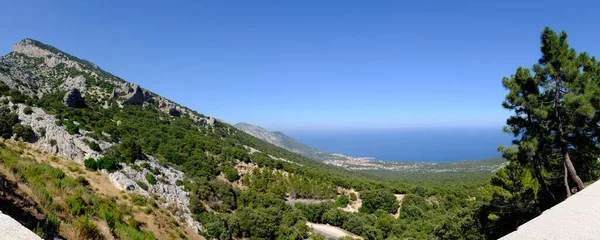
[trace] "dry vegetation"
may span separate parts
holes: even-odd
[[[3,211],[40,235],[48,237],[57,234],[68,239],[115,239],[115,237],[123,239],[202,239],[202,237],[189,228],[186,223],[180,223],[166,210],[159,207],[155,200],[124,192],[112,185],[108,177],[98,172],[87,171],[80,164],[30,149],[27,144],[4,140],[0,141],[0,178],[2,185],[0,199],[4,206],[9,206],[3,202],[9,203],[22,211],[12,212]],[[25,176],[41,170],[45,170],[37,174],[38,178]],[[119,216],[116,220],[112,218],[112,214]]]

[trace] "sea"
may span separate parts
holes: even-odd
[[[379,160],[411,162],[433,162],[440,163],[483,159],[502,156],[497,150],[500,145],[510,146],[513,137],[503,132],[501,127],[490,128],[446,128],[424,129],[388,129],[366,130],[320,130],[286,132],[286,134],[305,144],[321,151],[334,152],[355,157],[367,157]]]

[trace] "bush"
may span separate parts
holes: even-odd
[[[33,140],[35,136],[35,132],[33,130],[30,126],[24,126],[20,124],[15,124],[13,128],[13,131],[16,135],[16,139],[24,141],[28,141],[28,142]]]
[[[326,212],[322,215],[321,220],[324,223],[329,224],[335,226],[342,226],[343,224],[347,219],[346,213],[341,210],[334,208],[332,208]]]
[[[141,181],[138,181],[136,182],[138,186],[144,190],[148,190],[148,187],[146,183],[145,185],[145,183]]]
[[[66,130],[69,134],[73,135],[75,134],[79,134],[79,127],[72,122],[73,121],[68,121],[66,125]]]
[[[223,171],[223,173],[228,180],[232,182],[237,180],[241,177],[239,177],[237,169],[236,169],[232,167],[226,167]]]
[[[50,138],[49,143],[51,146],[54,146],[58,143],[57,142],[55,139],[51,139]]]
[[[347,196],[345,195],[340,195],[336,201],[335,200],[335,205],[338,207],[346,207],[349,202],[349,200]]]
[[[93,141],[89,141],[88,143],[88,147],[89,146],[91,150],[93,150],[97,152],[101,152],[103,150],[100,147],[100,146],[97,142]]]
[[[80,185],[85,186],[89,186],[89,182],[82,176],[78,176],[76,179],[76,180]]]
[[[98,164],[98,169],[105,169],[109,172],[113,172],[119,169],[119,166],[115,158],[110,156],[106,156],[97,160]]]
[[[363,203],[362,207],[359,210],[360,212],[371,213],[375,212],[376,210],[381,209],[389,213],[396,213],[398,208],[398,202],[395,196],[389,191],[382,189],[377,189],[379,190],[367,191],[361,192],[361,196]]]
[[[97,226],[86,216],[79,216],[73,224],[79,239],[103,239],[103,236],[101,235],[99,230]]]
[[[152,185],[153,185],[157,183],[157,181],[154,175],[150,173],[149,173],[145,175],[145,177],[148,183]]]
[[[356,201],[357,199],[357,195],[353,192],[349,194],[349,197],[351,201]]]
[[[24,108],[23,113],[27,115],[29,115],[33,113],[33,111],[31,107],[28,106]]]
[[[95,159],[91,158],[89,158],[84,160],[84,165],[86,169],[95,171],[98,170],[98,163]]]
[[[65,199],[69,206],[71,210],[71,214],[78,216],[79,215],[83,215],[85,212],[85,208],[86,204],[82,197],[81,193],[77,193],[77,194],[71,196],[66,199]]]
[[[135,194],[134,194],[131,199],[132,203],[137,206],[145,206],[147,202],[145,197],[141,195]]]
[[[38,132],[41,137],[45,137],[46,135],[46,128],[42,127],[41,126],[38,130]]]
[[[6,107],[0,107],[0,137],[7,139],[13,136],[13,126],[18,123],[18,115],[14,113],[12,113],[10,109]]]

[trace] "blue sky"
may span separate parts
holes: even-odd
[[[514,72],[519,65],[530,67],[539,58],[539,34],[545,25],[569,33],[571,45],[580,51],[587,51],[594,55],[600,55],[597,9],[599,5],[592,1],[580,1],[576,4],[560,1],[220,1],[189,1],[182,1],[99,1],[10,1],[2,4],[0,49],[2,54],[7,53],[16,41],[28,37],[53,45],[69,53],[96,63],[106,70],[189,107],[232,123],[243,121],[278,130],[429,127],[502,126],[509,113],[501,108],[501,102],[506,92],[501,85],[501,78]]]

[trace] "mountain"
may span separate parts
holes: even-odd
[[[319,162],[305,156],[319,152],[280,133],[250,127],[243,131],[216,118],[204,115],[112,74],[89,61],[73,56],[54,47],[32,39],[25,39],[15,44],[12,52],[0,58],[0,204],[0,210],[44,238],[89,239],[298,239],[323,239],[316,232],[332,232],[372,239],[394,238],[431,239],[460,235],[466,227],[456,227],[450,224],[461,213],[469,212],[467,199],[482,199],[481,181],[461,177],[461,186],[452,189],[445,181],[442,189],[360,173],[362,166],[353,170],[343,164],[362,160],[334,154],[324,153],[331,158]],[[343,159],[340,167],[325,161]],[[470,188],[463,184],[472,180]]]
[[[290,151],[293,152],[308,156],[312,156],[317,155],[318,151],[310,147],[299,142],[291,137],[284,134],[278,131],[274,131],[272,132],[268,130],[258,126],[245,123],[240,123],[233,125],[238,129],[243,131],[257,138]]]

